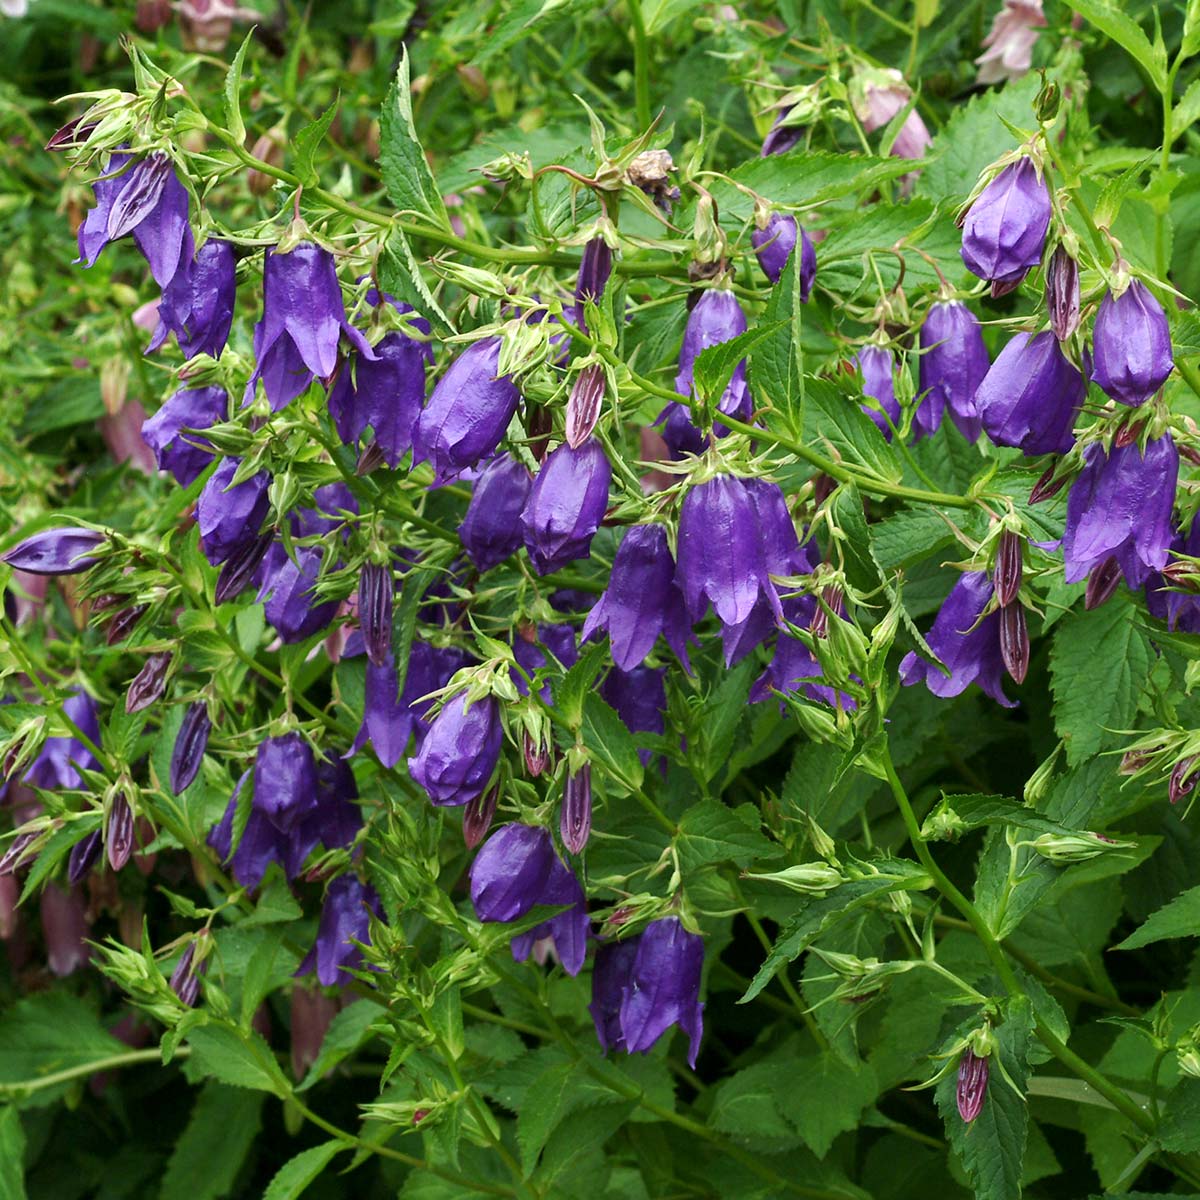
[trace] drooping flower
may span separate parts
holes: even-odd
[[[513,938],[510,944],[514,961],[523,962],[533,953],[537,943],[547,940],[551,942],[558,960],[569,975],[577,976],[584,965],[590,932],[590,925],[584,892],[573,872],[554,856],[549,873],[535,904],[550,906],[568,905],[566,909],[528,931]]]
[[[899,71],[892,69],[868,69],[861,70],[855,77],[851,86],[852,103],[865,132],[869,134],[888,125],[912,101],[912,92]],[[894,138],[890,153],[898,157],[913,159],[923,158],[933,139],[914,105]]]
[[[508,922],[520,919],[538,903],[557,858],[549,832],[543,828],[513,823],[504,826],[489,838],[474,860],[470,870],[470,894],[478,919],[487,922]]]
[[[141,432],[143,440],[153,450],[158,469],[170,472],[181,486],[187,487],[201,474],[213,457],[212,444],[193,431],[204,430],[225,419],[228,409],[228,398],[224,388],[212,386],[177,390],[155,414],[144,422]]]
[[[353,874],[338,876],[329,884],[322,909],[316,941],[296,972],[299,976],[315,970],[319,982],[326,987],[349,984],[353,978],[350,971],[362,961],[362,949],[354,943],[370,945],[370,914],[382,919],[382,906],[374,889],[358,880]]]
[[[975,404],[984,430],[995,444],[1020,448],[1027,456],[1068,451],[1073,443],[1074,420],[1087,392],[1082,375],[1065,357],[1053,332],[1047,331],[1032,337],[1029,333],[1017,333],[1002,350],[975,391]]]
[[[225,347],[233,320],[236,297],[236,263],[232,243],[211,237],[193,257],[185,256],[170,283],[164,288],[158,310],[159,321],[146,352],[150,353],[158,349],[173,332],[180,349],[187,360],[203,353],[217,359]]]
[[[1180,630],[1190,633],[1200,632],[1200,595],[1191,592],[1174,590],[1174,585],[1167,576],[1160,572],[1154,572],[1147,578],[1145,589],[1148,609],[1153,616],[1166,622],[1171,630]],[[1171,553],[1195,558],[1200,557],[1200,520],[1193,520],[1187,535],[1177,534],[1172,541],[1170,548]]]
[[[5,553],[0,559],[15,569],[24,571],[32,575],[53,576],[79,573],[88,570],[97,560],[92,554],[105,540],[104,535],[97,531],[68,526],[45,529],[30,536]]]
[[[1116,557],[1128,586],[1136,588],[1166,565],[1174,534],[1172,519],[1180,459],[1169,432],[1160,438],[1147,443],[1144,458],[1137,443],[1113,447],[1107,455],[1101,445],[1095,442],[1084,450],[1084,466],[1070,490],[1063,544],[1065,581],[1074,583],[1087,577],[1092,569],[1110,557]]]
[[[621,670],[630,671],[642,664],[661,634],[690,673],[686,644],[690,631],[684,599],[675,582],[676,567],[670,551],[666,531],[660,524],[633,526],[626,533],[615,555],[608,586],[604,594],[588,614],[582,630],[583,641],[602,630],[609,633],[613,660]]]
[[[760,267],[773,285],[780,279],[798,240],[801,248],[800,273],[800,300],[807,304],[817,271],[817,261],[814,245],[807,233],[791,215],[775,212],[769,214],[764,225],[753,230],[751,239]]]
[[[575,629],[570,624],[542,623],[536,630],[536,639],[533,631],[519,627],[517,635],[510,640],[514,658],[521,670],[511,669],[510,675],[520,694],[527,695],[529,690],[524,674],[534,678],[535,673],[550,664],[543,647],[550,652],[565,669],[569,669],[578,659]],[[548,680],[541,688],[541,695],[548,703],[551,699],[551,690]]]
[[[861,348],[854,359],[862,377],[863,394],[877,402],[876,404],[862,404],[862,411],[867,414],[888,441],[892,438],[892,426],[898,425],[900,420],[900,407],[895,395],[895,363],[891,350],[874,343],[868,343]]]
[[[1002,687],[1004,668],[1000,644],[1000,615],[997,609],[980,619],[993,597],[993,584],[986,572],[975,571],[962,573],[944,602],[926,639],[930,648],[951,672],[949,676],[913,652],[905,656],[900,667],[900,680],[906,687],[922,680],[935,696],[949,698],[959,695],[972,683],[976,683],[987,695],[1006,707],[1013,707],[1015,702],[1007,700]]]
[[[761,147],[761,156],[766,157],[785,153],[797,145],[804,136],[804,126],[795,123],[787,124],[788,120],[792,113],[792,107],[790,106],[779,111]]]
[[[787,630],[780,630],[772,660],[752,686],[748,698],[751,704],[769,700],[776,691],[784,696],[801,695],[807,699],[849,711],[856,709],[856,702],[853,697],[822,682],[823,672],[820,662],[804,641]],[[812,628],[814,619],[820,610],[812,596],[799,596],[784,600],[784,612],[790,624],[803,628]]]
[[[265,601],[264,609],[267,620],[275,629],[284,643],[291,644],[303,641],[326,628],[336,614],[338,605],[336,600],[317,602],[312,592],[319,581],[319,571],[323,556],[319,546],[294,546],[294,558],[284,553],[265,575],[258,596],[260,602]]]
[[[41,922],[46,945],[47,964],[54,975],[60,978],[66,977],[87,963],[91,953],[87,940],[90,934],[90,925],[82,892],[77,887],[65,890],[51,881],[41,891],[39,900]]]
[[[521,516],[521,524],[525,545],[536,571],[543,575],[559,570],[569,562],[589,556],[591,541],[607,509],[611,467],[602,445],[593,438],[575,450],[564,442],[547,457],[534,481]]]
[[[499,758],[502,741],[502,725],[496,700],[488,696],[467,705],[467,696],[464,691],[447,701],[433,721],[416,756],[408,759],[408,768],[413,779],[423,787],[434,804],[440,806],[461,806],[478,797],[488,784]]]
[[[333,256],[328,250],[306,241],[283,253],[268,249],[265,257],[263,283],[263,314],[254,331],[255,369],[248,382],[243,402],[252,401],[258,383],[261,379],[272,411],[278,411],[307,389],[314,378],[329,379],[336,367],[340,336],[344,334],[363,360],[373,361],[377,356],[366,340],[347,320]]]
[[[978,67],[977,84],[987,85],[1019,78],[1030,70],[1033,48],[1039,35],[1038,31],[1047,24],[1042,9],[1042,0],[1005,0],[995,17],[989,33],[983,40],[984,53],[974,60]]]
[[[365,649],[369,662],[376,667],[385,665],[391,655],[394,582],[391,567],[368,561],[361,569],[358,592],[360,625]]]
[[[1030,269],[1041,263],[1051,216],[1050,192],[1031,158],[1023,156],[1007,166],[987,185],[968,211],[963,224],[962,259],[969,270],[978,277],[995,283],[1016,285]]]
[[[478,570],[482,572],[500,564],[518,551],[523,541],[519,518],[526,505],[533,482],[528,469],[511,455],[499,455],[488,464],[474,481],[472,495],[464,520],[458,528],[458,534],[469,557]]]
[[[1134,407],[1143,403],[1160,388],[1174,368],[1169,325],[1161,305],[1139,280],[1133,279],[1120,295],[1107,292],[1099,307],[1094,326],[1093,341],[1094,368],[1090,376],[1109,396],[1123,404]]]
[[[666,695],[665,684],[666,669],[640,666],[627,672],[615,667],[609,671],[600,687],[601,696],[616,712],[631,733],[646,732],[662,736],[665,730]],[[641,748],[638,755],[645,766],[650,760],[653,752]]]
[[[209,562],[215,565],[225,562],[239,549],[255,541],[269,510],[270,474],[265,471],[260,471],[239,483],[233,484],[234,477],[241,464],[241,459],[231,457],[223,460],[206,484],[197,502],[196,515],[201,537],[201,546]]]
[[[578,274],[575,292],[576,301],[580,303],[587,299],[598,301],[603,293],[612,270],[613,260],[613,251],[604,237],[597,236],[590,239],[585,246]]]
[[[920,331],[919,386],[923,396],[914,416],[913,427],[917,437],[931,435],[939,428],[946,408],[962,434],[970,442],[977,441],[982,428],[975,401],[975,395],[990,366],[978,320],[966,305],[956,300],[933,304]]]
[[[520,393],[510,376],[498,376],[501,339],[494,337],[474,342],[455,359],[434,389],[415,426],[413,439],[414,461],[430,461],[435,473],[434,485],[440,486],[494,452],[516,411]]]
[[[65,736],[47,738],[21,781],[30,786],[48,789],[74,789],[82,787],[84,782],[80,770],[94,770],[98,764],[90,748],[72,733]],[[99,714],[96,702],[84,692],[76,691],[63,702],[63,712],[70,722],[95,746],[101,746]]]
[[[297,731],[269,738],[260,743],[255,758],[252,801],[254,809],[265,816],[277,830],[285,834],[312,812],[317,804],[317,784],[316,767],[312,749],[306,739]]]

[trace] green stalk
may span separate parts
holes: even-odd
[[[640,0],[628,0],[633,32],[635,64],[635,103],[638,132],[643,132],[650,127],[652,120],[649,87],[649,45]]]

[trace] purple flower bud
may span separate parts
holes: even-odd
[[[976,391],[975,402],[984,429],[994,444],[1019,448],[1028,456],[1066,452],[1072,446],[1074,421],[1087,391],[1082,375],[1065,357],[1054,334],[1048,331],[1037,335],[1018,333],[1003,348]]]
[[[57,527],[39,531],[2,555],[0,559],[14,568],[36,575],[54,576],[80,573],[90,568],[97,560],[90,552],[98,548],[105,540],[103,533],[72,527]]]
[[[511,942],[511,951],[515,961],[524,962],[530,955],[539,941],[549,939],[564,970],[571,976],[577,976],[584,965],[590,931],[585,896],[576,876],[554,856],[547,878],[535,903],[547,906],[570,905],[567,909],[528,931],[513,938]]]
[[[209,562],[215,565],[225,563],[237,550],[256,540],[269,510],[268,490],[272,479],[267,471],[260,471],[239,483],[231,486],[235,474],[241,463],[241,458],[227,458],[222,461],[206,484],[197,502],[196,515],[200,531],[202,548]]]
[[[311,746],[297,731],[269,738],[260,743],[255,757],[253,808],[265,817],[279,832],[288,833],[295,823],[307,817],[317,806],[317,783],[315,762]]]
[[[456,358],[434,389],[414,428],[414,461],[430,461],[435,471],[434,485],[439,486],[494,452],[516,411],[520,393],[510,376],[497,377],[501,339],[494,337],[473,343]]]
[[[432,723],[416,756],[406,760],[412,778],[424,788],[434,804],[440,806],[462,806],[482,793],[490,780],[499,758],[502,741],[502,724],[496,701],[490,696],[477,700],[468,707],[465,691],[447,701]]]
[[[96,829],[74,845],[71,850],[68,861],[68,882],[73,887],[84,879],[98,860],[103,848],[101,831]]]
[[[1139,280],[1133,279],[1124,292],[1116,296],[1110,291],[1104,297],[1096,317],[1093,336],[1094,366],[1091,377],[1110,397],[1133,408],[1143,403],[1160,388],[1174,368],[1169,325],[1161,305]]]
[[[194,781],[200,769],[207,746],[211,727],[206,702],[200,701],[190,705],[185,715],[174,745],[170,767],[170,784],[173,795],[179,796]]]
[[[572,449],[579,449],[588,439],[594,430],[599,417],[606,389],[606,378],[603,368],[598,365],[590,365],[578,373],[569,396],[565,421],[565,440]]]
[[[675,384],[675,391],[686,397],[692,393],[695,360],[704,349],[732,340],[747,330],[747,320],[733,292],[726,289],[711,288],[702,292],[690,312],[684,332]],[[717,406],[719,411],[742,420],[748,420],[752,412],[752,400],[746,383],[745,362],[741,361],[738,365]]]
[[[232,322],[236,299],[236,263],[232,243],[214,238],[208,240],[192,258],[185,254],[170,283],[164,288],[159,306],[159,322],[146,353],[156,351],[173,332],[186,360],[203,353],[218,359],[226,345]]]
[[[162,289],[169,285],[182,262],[191,258],[193,242],[188,222],[188,193],[177,178],[170,160],[164,154],[153,153],[125,170],[131,159],[127,155],[113,154],[109,163],[109,177],[95,181],[96,207],[89,211],[78,232],[79,262],[90,268],[108,243],[131,234],[148,262],[154,279]]]
[[[168,651],[151,654],[130,685],[126,695],[125,708],[127,714],[131,714],[144,710],[161,699],[166,687],[170,668],[173,662],[173,654]]]
[[[223,604],[239,595],[252,580],[274,542],[276,530],[269,528],[256,536],[239,544],[221,566],[214,591],[214,597],[217,604]]]
[[[892,427],[900,423],[900,407],[895,395],[894,360],[891,351],[877,344],[866,344],[860,350],[854,360],[861,373],[863,394],[877,401],[877,405],[863,404],[861,409],[876,425],[889,442],[892,437]]]
[[[592,237],[585,246],[579,270],[575,292],[576,301],[582,304],[587,298],[598,302],[603,293],[612,270],[613,260],[612,250],[603,237]]]
[[[993,580],[996,597],[1001,607],[1006,607],[1015,600],[1021,587],[1023,568],[1022,558],[1025,539],[1020,534],[1006,528],[1000,535],[993,572]]]
[[[962,1053],[958,1066],[956,1086],[956,1101],[960,1118],[969,1125],[979,1116],[985,1100],[989,1076],[989,1057],[976,1055],[968,1046]]]
[[[289,644],[300,642],[325,629],[336,614],[338,605],[336,600],[317,603],[312,592],[318,583],[323,554],[319,546],[295,546],[293,559],[282,553],[279,561],[265,573],[258,595],[259,600],[265,600],[265,615],[284,643]]]
[[[325,987],[350,984],[353,978],[349,971],[362,961],[362,951],[356,943],[370,945],[370,914],[382,917],[381,903],[373,888],[362,883],[352,875],[341,875],[329,884],[322,910],[316,942],[297,970],[297,975],[307,974],[315,968],[318,980]]]
[[[1109,454],[1096,442],[1084,450],[1084,467],[1072,486],[1068,499],[1063,547],[1066,582],[1076,582],[1086,577],[1099,564],[1114,556],[1129,587],[1139,588],[1152,573],[1165,567],[1174,533],[1171,519],[1178,477],[1179,457],[1169,433],[1147,444],[1144,459],[1136,443],[1123,447],[1114,446]]]
[[[474,849],[480,844],[490,828],[498,802],[500,789],[498,784],[467,804],[463,812],[463,831],[464,843],[468,849]]]
[[[327,400],[340,438],[345,445],[354,446],[368,426],[372,429],[375,444],[390,468],[395,469],[413,444],[413,436],[425,395],[425,371],[430,352],[427,345],[396,331],[387,334],[374,348],[375,361],[360,356],[343,366]]]
[[[473,862],[469,873],[471,898],[478,918],[485,922],[508,922],[519,919],[538,904],[557,859],[549,832],[543,828],[514,823],[504,826],[489,838]]]
[[[529,498],[532,482],[529,471],[512,456],[505,454],[496,457],[483,470],[474,482],[472,497],[462,524],[458,528],[458,534],[473,564],[482,572],[500,564],[521,548],[522,540],[519,518]]]
[[[31,856],[31,851],[36,851],[37,833],[32,831],[28,831],[17,834],[0,858],[0,877],[12,875],[26,863],[26,859]]]
[[[1085,593],[1085,609],[1090,611],[1102,605],[1114,594],[1122,579],[1122,570],[1117,558],[1113,556],[1105,559],[1093,567],[1088,577]]]
[[[548,456],[535,479],[520,519],[525,544],[536,571],[543,576],[559,570],[569,562],[589,556],[591,541],[607,509],[611,467],[603,448],[594,438],[577,450],[564,443]]]
[[[1066,341],[1076,332],[1080,323],[1080,288],[1078,263],[1067,252],[1061,243],[1056,248],[1047,266],[1046,273],[1046,302],[1050,323],[1055,336],[1061,341]]]
[[[522,756],[527,773],[534,778],[538,778],[548,767],[552,758],[553,747],[548,741],[542,740],[534,741],[533,737],[528,730],[523,729],[521,739]]]
[[[201,474],[213,457],[211,443],[191,431],[204,430],[225,419],[228,407],[227,393],[220,386],[179,390],[151,417],[144,422],[141,430],[143,439],[153,452],[159,469],[170,472],[181,486],[187,487]]]
[[[774,285],[780,279],[799,237],[801,248],[800,275],[800,298],[802,303],[807,303],[817,270],[815,247],[804,229],[798,225],[794,217],[776,212],[770,214],[764,227],[755,229],[750,236],[760,266],[768,280]]]
[[[1174,805],[1191,793],[1200,779],[1200,773],[1194,770],[1197,759],[1195,755],[1184,757],[1175,763],[1169,776],[1168,789],[1168,798],[1170,803]]]
[[[999,635],[1001,659],[1010,677],[1019,685],[1024,681],[1029,666],[1030,648],[1025,609],[1018,601],[999,609]]]
[[[624,671],[631,671],[645,660],[661,633],[690,673],[686,644],[690,631],[684,599],[675,582],[676,569],[663,525],[636,525],[627,531],[615,556],[608,586],[604,594],[587,616],[582,631],[584,641],[600,630],[609,632],[614,663]]]
[[[266,816],[252,807],[248,815],[240,841],[235,849],[233,845],[233,825],[243,787],[251,776],[251,771],[246,771],[239,780],[220,822],[209,832],[208,843],[216,852],[220,861],[230,865],[233,877],[239,885],[251,889],[259,885],[270,862],[281,862],[280,836],[276,828]]]
[[[783,125],[793,109],[788,107],[777,114],[770,130],[764,139],[761,150],[761,156],[765,157],[785,153],[797,145],[804,137],[804,127],[797,125]]]
[[[970,442],[976,441],[982,429],[975,401],[976,392],[990,367],[978,320],[967,306],[956,300],[932,305],[920,331],[919,387],[924,395],[914,416],[913,426],[918,439],[939,429],[946,408],[962,434]]]
[[[578,771],[567,773],[561,807],[560,832],[563,843],[570,852],[580,854],[590,838],[592,813],[591,766],[585,763]]]
[[[361,333],[348,323],[332,253],[311,243],[301,242],[286,254],[268,249],[265,255],[263,316],[254,329],[254,349],[257,365],[246,387],[244,404],[253,399],[257,384],[261,378],[272,411],[278,411],[307,389],[315,377],[327,380],[336,368],[339,340],[343,333],[364,359],[373,361],[376,355]]]
[[[115,614],[108,623],[106,634],[106,644],[110,646],[116,645],[123,641],[129,636],[148,610],[148,605],[139,605],[126,608]]]
[[[189,1007],[195,1007],[199,998],[201,979],[207,970],[208,958],[203,958],[199,963],[195,962],[197,942],[193,940],[187,945],[175,966],[170,977],[170,987],[183,1004]]]
[[[54,975],[60,978],[66,977],[88,962],[90,951],[86,940],[91,932],[85,904],[79,889],[64,890],[52,882],[43,889],[40,898],[40,917],[46,944],[47,964]]]
[[[1024,156],[1003,169],[984,189],[967,212],[963,225],[962,258],[969,270],[981,279],[1014,284],[1041,261],[1051,216],[1051,198],[1046,185],[1032,160]]]
[[[384,666],[390,659],[394,592],[393,576],[390,567],[368,562],[364,564],[361,571],[358,591],[359,601],[359,616],[364,644],[369,662],[376,667]]]
[[[131,807],[123,794],[118,793],[113,799],[108,813],[104,836],[109,864],[115,872],[119,872],[128,861],[132,853],[134,841],[134,819]]]
[[[914,652],[905,656],[900,667],[900,678],[905,687],[922,680],[934,695],[948,699],[958,695],[974,682],[990,697],[1006,707],[1015,706],[1004,694],[1002,686],[1004,667],[1000,644],[1000,616],[997,610],[980,619],[993,596],[992,583],[985,572],[966,572],[960,576],[940,610],[926,639],[930,648],[952,673],[947,678],[938,667],[923,660]]]

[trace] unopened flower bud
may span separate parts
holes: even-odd
[[[1055,478],[1056,465],[1051,465],[1039,478],[1030,494],[1029,505],[1035,505],[1053,497],[1069,482],[1066,476]]]
[[[985,1100],[989,1075],[989,1058],[979,1056],[968,1046],[963,1052],[959,1061],[956,1088],[956,1101],[959,1114],[962,1120],[969,1124],[979,1116]]]
[[[599,417],[606,389],[606,380],[603,368],[597,363],[584,368],[577,375],[568,400],[565,424],[565,437],[568,444],[573,450],[579,449],[592,433]]]
[[[1012,604],[1020,590],[1022,578],[1022,557],[1024,538],[1013,530],[1005,529],[1000,537],[996,555],[993,576],[993,582],[998,603],[1003,607]]]
[[[130,685],[126,695],[125,708],[127,714],[133,714],[149,707],[161,698],[165,690],[171,665],[173,661],[173,654],[169,651],[152,653]]]
[[[1060,341],[1065,341],[1075,333],[1080,323],[1080,289],[1078,264],[1061,243],[1056,248],[1046,269],[1046,301],[1051,328]]]
[[[178,797],[193,781],[200,769],[207,746],[211,727],[206,704],[201,700],[191,705],[185,715],[174,745],[170,767],[170,784],[172,792]]]
[[[1123,577],[1120,564],[1116,556],[1111,556],[1094,566],[1089,574],[1085,592],[1085,609],[1092,610],[1102,605],[1114,594]]]
[[[394,587],[391,568],[374,563],[365,563],[362,568],[359,584],[359,602],[358,609],[364,644],[368,659],[373,666],[382,667],[390,660]]]
[[[845,882],[841,872],[823,861],[792,865],[777,872],[763,873],[748,873],[743,877],[778,884],[801,894],[821,895]]]
[[[1193,791],[1200,773],[1194,770],[1198,758],[1193,755],[1180,759],[1173,768],[1169,777],[1168,792],[1169,801],[1173,806]]]
[[[568,773],[565,784],[560,817],[560,834],[564,845],[574,854],[581,853],[589,840],[592,814],[591,773],[590,764],[585,763],[576,771]]]
[[[1000,609],[999,635],[1001,656],[1005,667],[1011,678],[1019,684],[1024,681],[1029,666],[1030,644],[1024,607],[1018,601]]]
[[[497,806],[500,788],[499,783],[464,806],[463,823],[463,833],[464,841],[468,849],[473,849],[480,844],[490,828]]]
[[[274,539],[274,529],[269,529],[240,545],[221,566],[214,591],[214,599],[217,604],[223,604],[239,595],[252,580]]]
[[[105,840],[109,862],[114,872],[119,872],[128,861],[132,853],[134,838],[134,822],[133,813],[128,801],[122,793],[118,792],[112,799],[105,829]]]
[[[95,830],[83,839],[75,844],[70,853],[68,863],[68,880],[72,887],[81,882],[91,870],[100,855],[102,848],[102,838],[99,830]]]
[[[522,730],[522,751],[526,769],[532,778],[538,778],[546,769],[549,764],[551,751],[549,744],[545,740],[539,739],[535,740],[528,730]]]
[[[106,631],[105,639],[107,645],[112,646],[124,641],[142,618],[148,609],[147,605],[138,605],[121,610],[109,621]]]
[[[1034,851],[1051,862],[1065,864],[1087,861],[1111,849],[1129,849],[1134,843],[1117,841],[1100,834],[1090,833],[1075,834],[1043,834],[1027,843]]]

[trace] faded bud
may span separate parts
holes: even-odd
[[[108,860],[114,872],[120,871],[130,858],[133,849],[134,835],[134,821],[132,809],[124,795],[119,792],[112,799],[105,830],[105,838]]]
[[[480,844],[490,828],[498,802],[500,785],[496,784],[491,789],[472,800],[464,807],[463,822],[463,834],[465,845],[472,850]]]
[[[171,651],[152,653],[130,685],[126,695],[125,708],[127,714],[133,714],[149,707],[161,698],[165,690],[173,657]]]
[[[596,363],[585,367],[577,374],[568,401],[565,424],[565,438],[572,449],[578,449],[592,433],[599,417],[606,389],[606,380],[603,368]]]
[[[1170,802],[1173,806],[1193,791],[1200,773],[1194,770],[1198,758],[1193,755],[1180,759],[1173,768],[1169,777],[1168,796]]]

